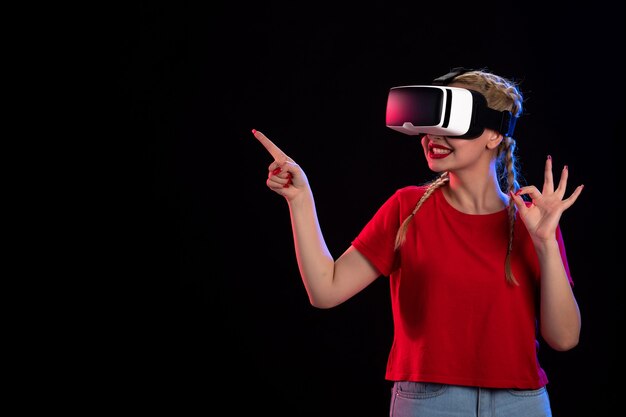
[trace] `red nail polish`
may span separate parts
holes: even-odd
[[[273,176],[274,175],[277,175],[282,171],[280,167],[277,168],[272,171]]]
[[[550,160],[552,159],[551,155],[547,155],[547,159]]]
[[[516,191],[515,194],[517,196],[521,194],[522,190],[520,189]]]
[[[252,129],[252,133],[255,134],[256,133],[256,129]]]
[[[568,170],[568,165],[565,165],[564,168],[564,170]]]

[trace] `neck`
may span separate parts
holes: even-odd
[[[498,181],[494,170],[487,176],[481,176],[473,178],[466,178],[458,174],[450,173],[448,184],[443,190],[444,195],[449,203],[455,208],[460,211],[469,214],[488,214],[497,212],[502,210],[508,205],[508,197],[500,189]]]

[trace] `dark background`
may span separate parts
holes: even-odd
[[[484,68],[519,82],[527,106],[515,132],[526,183],[541,185],[546,155],[552,155],[556,171],[566,163],[570,171],[568,194],[581,182],[586,186],[577,203],[564,213],[561,223],[583,321],[580,345],[568,352],[553,352],[544,343],[539,356],[550,380],[548,387],[555,416],[607,415],[617,406],[624,359],[617,343],[624,324],[621,225],[617,215],[621,189],[617,182],[624,115],[623,94],[624,6],[618,2],[591,2],[582,7],[552,5],[550,10],[520,2],[472,3],[460,7],[438,2],[384,3],[354,6],[261,2],[250,5],[234,2],[136,2],[117,14],[113,32],[120,40],[113,63],[121,80],[114,110],[123,124],[116,143],[125,180],[110,203],[120,218],[111,227],[116,249],[107,255],[112,272],[124,271],[124,278],[107,283],[124,314],[110,327],[109,352],[104,371],[114,373],[117,384],[115,399],[132,399],[131,409],[178,410],[193,408],[202,415],[388,416],[391,383],[383,379],[392,332],[387,278],[381,278],[361,293],[334,309],[318,310],[310,306],[296,265],[287,204],[264,185],[271,158],[250,132],[260,129],[305,169],[315,193],[320,222],[330,251],[338,257],[377,209],[398,188],[432,179],[417,140],[384,127],[386,96],[391,86],[426,83],[456,66]]]

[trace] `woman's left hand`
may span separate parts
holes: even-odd
[[[567,165],[563,168],[557,188],[555,190],[552,169],[552,159],[548,157],[545,164],[544,181],[543,188],[541,192],[534,186],[526,186],[519,189],[515,194],[511,193],[512,198],[528,231],[534,240],[546,241],[555,239],[555,232],[562,214],[567,209],[574,204],[578,197],[581,193],[584,186],[580,184],[569,197],[564,199],[567,183],[568,173],[568,169]],[[532,203],[528,206],[521,195],[527,195],[532,199]]]

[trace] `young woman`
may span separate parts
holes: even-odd
[[[555,187],[551,157],[546,158],[542,190],[532,185],[519,187],[515,141],[510,130],[485,128],[472,139],[428,134],[420,137],[425,159],[430,169],[440,175],[429,184],[400,188],[383,204],[342,255],[335,259],[328,249],[319,224],[312,191],[303,169],[261,132],[253,130],[254,135],[273,157],[266,183],[270,189],[285,198],[289,206],[298,265],[311,305],[320,308],[331,308],[349,299],[381,276],[389,277],[394,327],[394,340],[388,359],[386,378],[393,382],[390,416],[473,415],[478,410],[508,417],[551,416],[550,402],[546,388],[548,379],[537,358],[538,334],[555,350],[564,351],[577,346],[581,324],[580,314],[574,294],[559,223],[562,213],[574,203],[584,188],[581,184],[566,198],[568,168],[564,166]],[[489,108],[519,117],[522,112],[523,97],[515,83],[485,70],[462,70],[445,77],[446,85],[482,93]]]

